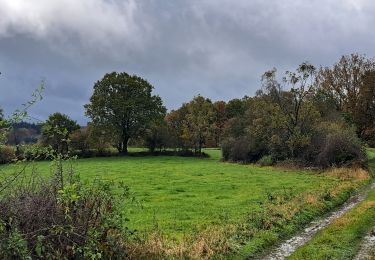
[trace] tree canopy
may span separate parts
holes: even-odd
[[[355,125],[358,135],[363,139],[373,145],[375,145],[375,139],[373,133],[375,133],[375,75],[375,60],[366,58],[364,55],[354,54],[342,56],[340,60],[331,67],[325,67],[320,69],[317,79],[320,88],[328,93],[336,102],[337,109],[343,113],[347,122]]]
[[[215,113],[211,100],[205,98],[201,96],[197,96],[191,101],[187,105],[187,114],[184,123],[184,130],[183,135],[190,141],[196,152],[201,153],[202,148],[207,138],[212,132]]]
[[[80,128],[76,121],[72,120],[66,114],[58,113],[51,114],[44,124],[42,128],[42,133],[43,143],[50,145],[55,152],[62,153],[66,153],[68,150],[68,143],[69,135],[74,131]]]
[[[85,105],[86,115],[91,118],[94,124],[98,126],[104,126],[112,130],[112,134],[115,138],[119,152],[124,153],[128,153],[128,143],[130,138],[136,137],[152,125],[153,122],[163,119],[167,110],[163,105],[162,101],[160,97],[152,94],[153,86],[145,80],[135,75],[130,75],[124,72],[119,73],[113,72],[106,75],[100,80],[95,83],[94,88],[94,92],[90,99],[90,103]]]

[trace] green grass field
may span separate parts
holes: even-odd
[[[85,181],[98,177],[118,181],[122,181],[128,185],[139,203],[133,203],[127,207],[130,227],[139,230],[150,230],[155,224],[169,236],[178,237],[191,233],[206,226],[224,221],[228,223],[235,223],[239,221],[266,199],[267,192],[274,191],[291,190],[293,194],[329,187],[335,186],[339,180],[335,177],[304,171],[293,171],[248,165],[244,165],[220,162],[220,150],[207,150],[211,157],[206,159],[162,156],[94,158],[77,160],[74,164],[75,169]],[[49,171],[50,162],[36,162],[39,171],[45,173]],[[2,168],[4,172],[11,171],[12,166],[7,168]]]

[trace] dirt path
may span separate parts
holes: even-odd
[[[355,260],[362,260],[375,259],[375,229],[373,229],[363,240],[362,245],[360,250],[355,258]]]
[[[369,191],[370,190],[375,188],[375,182],[371,184],[370,188],[352,197],[338,209],[330,213],[326,218],[315,221],[312,222],[309,227],[305,228],[301,233],[284,242],[280,246],[275,249],[267,256],[263,258],[268,260],[273,259],[284,259],[289,256],[299,247],[303,245],[309,241],[318,231],[326,227],[336,219],[340,217],[353,208],[362,201],[366,198]],[[375,245],[375,237],[373,241]],[[362,259],[367,259],[365,258],[359,258]]]

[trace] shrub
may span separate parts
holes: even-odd
[[[25,145],[22,145],[18,146],[18,150],[17,159],[22,160],[42,160],[51,159],[51,151],[49,147],[42,146],[39,144],[29,144]]]
[[[0,205],[0,259],[30,259],[34,258],[51,259],[122,259],[127,256],[126,239],[130,233],[124,227],[125,218],[119,207],[123,202],[119,201],[129,197],[129,191],[125,186],[121,186],[123,193],[119,196],[113,194],[114,183],[95,180],[91,185],[81,183],[78,176],[71,172],[63,172],[64,167],[60,161],[56,161],[55,175],[48,179],[35,177],[21,184],[13,184],[1,194]]]
[[[262,149],[258,148],[256,142],[252,139],[248,137],[241,137],[237,139],[230,138],[224,141],[222,145],[222,149],[223,159],[226,160],[244,162],[254,162],[261,158],[263,151]]]
[[[13,147],[4,145],[0,145],[0,164],[10,163],[11,162],[15,159],[16,159],[15,149]]]
[[[115,156],[119,155],[118,151],[113,149],[107,148],[103,149],[95,149],[79,150],[75,150],[71,152],[71,155],[76,156],[79,158],[83,158],[102,157],[106,157]]]
[[[366,162],[366,155],[360,139],[356,136],[355,130],[342,123],[329,123],[325,122],[320,124],[317,128],[310,145],[305,151],[302,156],[306,163],[317,167],[324,168],[335,166],[339,167],[344,166],[364,166]]]
[[[90,149],[91,142],[90,137],[90,132],[88,128],[86,127],[87,128],[82,128],[78,129],[71,133],[69,137],[70,141],[69,146],[72,150],[79,150],[83,152],[83,153],[87,151],[86,150]]]
[[[154,152],[157,150],[162,151],[168,144],[169,135],[167,126],[163,124],[159,124],[161,125],[156,125],[147,130],[144,137],[144,145],[148,148],[150,152]]]
[[[344,166],[351,166],[355,165],[362,166],[366,163],[366,155],[358,138],[354,136],[349,135],[344,132],[342,133],[337,133],[329,135],[322,146],[319,154],[317,157],[317,164],[322,167],[330,167],[335,166],[339,167]]]
[[[274,162],[272,156],[268,155],[263,156],[260,160],[259,159],[257,163],[262,166],[269,166],[273,165]]]

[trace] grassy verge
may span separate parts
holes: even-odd
[[[337,186],[326,189],[305,192],[296,197],[289,200],[277,200],[264,207],[264,216],[262,221],[266,221],[267,225],[264,224],[258,227],[258,229],[242,249],[240,255],[247,258],[251,258],[261,254],[265,254],[268,248],[277,243],[290,237],[299,230],[304,227],[313,220],[325,214],[346,201],[352,194],[356,190],[363,184],[369,182],[369,176],[367,172],[360,169],[356,170],[346,169],[335,169],[324,174],[340,177],[341,181]],[[250,224],[258,221],[251,220]]]

